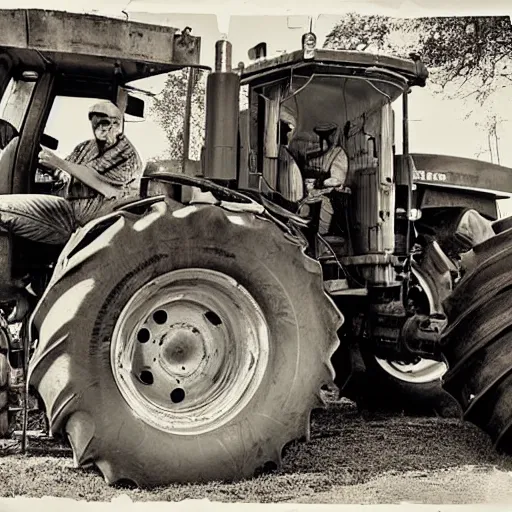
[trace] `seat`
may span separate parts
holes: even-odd
[[[300,201],[304,196],[304,184],[301,171],[295,159],[288,149],[284,146],[280,146],[278,158],[277,187],[277,192],[287,200],[294,203]]]

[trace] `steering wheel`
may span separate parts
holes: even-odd
[[[44,146],[51,150],[56,150],[58,147],[58,140],[48,135],[43,133],[40,140],[40,144],[38,146],[38,155],[42,150]],[[54,171],[51,169],[45,166],[38,161],[36,169],[36,176],[38,171],[47,176],[50,175],[53,177],[49,180],[46,182],[55,181],[53,175]]]
[[[37,160],[36,169],[36,176],[39,174],[45,176],[51,176],[51,180],[47,180],[49,183],[49,181],[53,181],[53,171],[51,168],[47,167],[39,161],[39,157]],[[39,143],[37,151],[37,156],[43,150],[43,146]],[[36,182],[38,181],[36,178]]]

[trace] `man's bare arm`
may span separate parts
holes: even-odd
[[[77,164],[62,160],[62,164],[58,167],[68,173],[86,185],[95,190],[107,198],[117,197],[120,193],[120,189],[110,184],[106,178],[91,168],[84,165]]]
[[[91,168],[84,165],[72,163],[61,158],[47,150],[43,149],[39,155],[39,161],[44,165],[54,170],[59,169],[64,171],[107,198],[117,197],[120,193],[120,189],[114,186],[103,176]]]

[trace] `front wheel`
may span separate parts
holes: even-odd
[[[283,446],[294,439],[308,437],[310,410],[322,405],[320,389],[334,378],[329,359],[339,343],[336,333],[342,317],[324,291],[320,264],[305,256],[300,242],[269,221],[247,213],[231,213],[214,206],[191,206],[171,211],[165,202],[157,202],[142,213],[119,212],[98,220],[75,235],[62,254],[49,287],[33,318],[38,337],[37,347],[30,365],[30,380],[43,398],[52,431],[68,434],[77,465],[95,463],[109,483],[125,479],[145,487],[180,482],[238,479],[251,476],[266,464],[279,465]]]
[[[368,353],[365,358],[366,362],[366,377],[362,388],[359,392],[357,400],[363,409],[403,412],[414,414],[437,414],[441,416],[459,416],[460,412],[453,400],[442,388],[442,379],[447,370],[446,364],[442,362],[420,358],[412,362],[397,361],[382,359]]]
[[[410,361],[391,360],[377,357],[366,339],[348,349],[343,346],[339,355],[335,355],[336,382],[343,395],[356,402],[361,410],[399,412],[405,412],[415,414],[436,414],[442,416],[460,416],[460,410],[456,403],[442,387],[442,379],[449,368],[444,362],[420,358]],[[429,314],[435,312],[439,299],[435,287],[430,286],[420,267],[413,265],[412,273],[415,295],[415,302],[420,311]],[[352,368],[348,369],[341,357],[352,359]]]
[[[442,387],[442,379],[448,369],[444,363],[420,358],[413,362],[394,361],[378,358],[370,351],[362,352],[362,347],[352,347],[353,352],[349,353],[349,349],[342,349],[335,357],[334,364],[337,372],[336,377],[336,383],[340,389],[341,395],[355,401],[361,411],[376,412],[388,412],[426,415],[435,414],[444,417],[460,417],[460,410],[456,403]],[[340,365],[346,365],[345,361],[341,362],[342,358],[352,360],[352,366],[344,371],[340,369]]]

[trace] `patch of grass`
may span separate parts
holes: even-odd
[[[47,495],[94,501],[109,501],[114,497],[125,494],[135,501],[180,501],[186,499],[207,499],[224,502],[252,502],[267,503],[311,498],[335,488],[364,483],[385,474],[402,474],[407,471],[436,471],[470,465],[486,467],[494,466],[506,470],[512,470],[512,458],[496,455],[488,437],[471,424],[451,419],[402,417],[376,417],[367,420],[359,414],[351,404],[342,402],[325,411],[317,411],[312,415],[311,443],[293,443],[288,446],[283,458],[283,466],[280,471],[232,484],[217,482],[203,484],[171,485],[163,488],[148,490],[108,486],[96,469],[74,469],[71,458],[12,456],[0,457],[0,496],[42,497]]]

